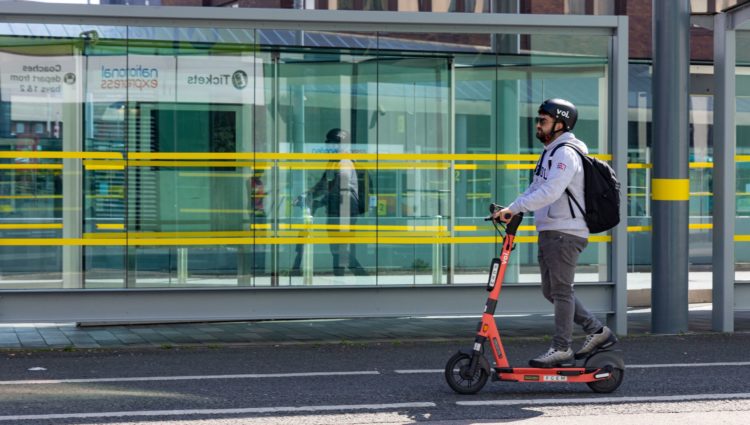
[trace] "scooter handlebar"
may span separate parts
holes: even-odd
[[[523,218],[523,213],[519,213],[514,215],[507,213],[502,217],[506,220],[510,220],[506,226],[506,234],[515,235],[518,228]],[[483,219],[486,221],[492,221],[495,212],[503,209],[505,207],[492,203],[489,208],[491,214]]]
[[[495,212],[504,209],[504,207],[493,203],[491,203],[489,207],[490,215],[484,218],[485,221],[491,221]],[[512,216],[512,214],[511,213],[507,213],[502,216],[506,220],[510,220]]]

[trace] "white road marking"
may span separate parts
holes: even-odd
[[[634,369],[657,368],[664,368],[687,367],[716,367],[739,366],[750,366],[750,362],[715,362],[713,363],[686,363],[664,364],[653,364],[631,365],[626,365],[626,369]]]
[[[457,401],[456,404],[463,406],[504,406],[527,405],[555,405],[578,404],[598,404],[621,403],[634,402],[639,403],[697,401],[702,400],[748,399],[750,399],[750,393],[727,393],[723,394],[703,394],[664,396],[635,397],[569,398],[541,399],[499,400],[469,401]]]
[[[701,367],[731,367],[750,366],[750,362],[716,362],[712,363],[685,363],[663,364],[638,364],[630,365],[626,364],[626,369],[636,369],[659,368],[678,368]],[[417,374],[440,373],[444,372],[444,369],[399,369],[394,371],[396,374]]]
[[[82,383],[123,382],[154,381],[206,380],[223,379],[252,379],[275,378],[313,377],[322,376],[347,376],[370,375],[380,375],[379,371],[346,371],[342,372],[318,372],[296,373],[253,374],[213,375],[164,376],[160,377],[129,377],[107,378],[73,379],[22,380],[6,381],[0,381],[0,385],[24,385]]]
[[[400,374],[412,374],[433,373],[439,373],[444,372],[444,369],[407,369],[405,370],[394,370],[395,373]]]
[[[229,379],[253,379],[276,378],[285,378],[342,376],[380,375],[380,371],[348,371],[332,372],[311,372],[289,373],[255,374],[209,375],[166,376],[156,377],[123,377],[101,378],[61,379],[24,380],[0,381],[0,385],[30,385],[84,383],[129,382],[158,381],[210,380]],[[706,367],[735,367],[750,366],[750,362],[716,362],[714,363],[686,363],[664,364],[646,364],[626,365],[626,369],[673,368]],[[398,369],[393,372],[399,374],[424,374],[443,373],[445,369]]]
[[[211,409],[167,410],[105,412],[49,414],[0,416],[0,421],[41,420],[66,419],[99,418],[149,416],[157,417],[162,416],[212,415],[260,413],[320,412],[330,411],[376,410],[437,407],[434,402],[412,402],[410,403],[375,404],[347,405],[298,406],[263,407],[255,408]]]

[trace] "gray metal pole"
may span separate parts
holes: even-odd
[[[688,330],[688,213],[689,193],[688,162],[689,140],[688,108],[690,4],[688,0],[661,1],[653,0],[653,131],[652,146],[653,150],[652,205],[653,216],[652,261],[652,333],[680,333]]]
[[[611,151],[613,155],[613,167],[623,184],[627,183],[628,117],[628,60],[629,56],[628,41],[628,17],[620,16],[617,31],[614,38],[610,58],[612,65],[611,80],[611,112],[610,116],[611,128]],[[614,315],[609,317],[608,324],[619,335],[625,335],[627,331],[627,251],[628,247],[627,222],[627,199],[626,188],[621,188],[621,200],[620,213],[624,220],[612,232],[612,280],[615,285],[613,300],[614,310]]]
[[[728,16],[722,13],[715,16],[714,37],[715,94],[714,99],[714,157],[713,182],[714,200],[713,223],[713,287],[712,291],[713,311],[712,309],[714,331],[734,332],[734,307],[735,255],[734,250],[736,163],[734,158],[736,149],[735,114],[735,68],[736,56],[735,31],[727,25]]]

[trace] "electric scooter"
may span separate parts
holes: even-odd
[[[520,213],[512,217],[506,216],[510,220],[507,226],[503,223],[492,220],[492,214],[484,219],[491,222],[503,239],[500,257],[492,260],[489,277],[486,288],[490,293],[486,302],[482,319],[479,323],[473,349],[470,353],[459,351],[448,360],[445,369],[445,378],[452,389],[461,394],[473,394],[482,389],[490,376],[496,381],[555,383],[570,382],[585,383],[596,393],[610,393],[616,390],[623,381],[625,365],[619,351],[600,349],[593,352],[585,358],[579,367],[574,359],[569,363],[550,368],[510,367],[500,337],[494,316],[507,265],[514,243],[516,232],[524,215]],[[488,340],[494,359],[494,366],[490,366],[484,355],[484,347]],[[490,208],[491,214],[503,208],[491,203]],[[505,235],[501,229],[505,228]]]

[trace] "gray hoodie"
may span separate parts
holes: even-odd
[[[569,190],[581,207],[585,210],[585,206],[583,186],[583,170],[580,157],[571,147],[560,147],[550,159],[551,152],[559,145],[563,143],[571,144],[579,148],[584,154],[588,153],[587,146],[570,132],[565,132],[546,147],[540,156],[532,183],[508,208],[514,213],[534,211],[537,231],[555,230],[588,239],[589,231],[581,212],[572,200],[569,202],[565,189]],[[571,214],[571,205],[575,215],[575,219]]]

